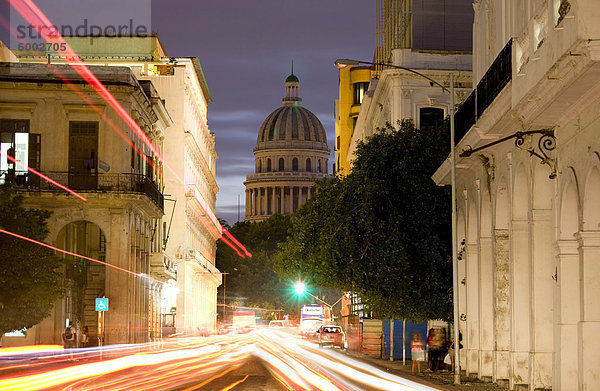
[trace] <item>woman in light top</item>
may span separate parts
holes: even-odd
[[[419,376],[423,376],[421,372],[421,361],[425,361],[424,348],[424,343],[420,340],[420,336],[418,333],[414,333],[410,344],[411,348],[412,370],[412,374],[416,374]]]

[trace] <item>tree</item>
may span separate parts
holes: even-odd
[[[293,217],[290,238],[282,245],[277,270],[282,275],[308,275],[322,286],[357,292],[379,316],[421,321],[438,318],[449,319],[451,312],[450,292],[452,279],[450,229],[450,190],[435,185],[430,177],[447,155],[449,139],[447,126],[440,126],[417,130],[409,121],[403,121],[397,130],[389,125],[358,145],[351,173],[344,178],[324,179],[317,184],[317,192]]]
[[[0,267],[2,271],[0,275],[0,335],[6,332],[32,327],[49,315],[54,304],[63,294],[61,273],[62,259],[54,255],[52,250],[5,234],[0,234]],[[24,198],[20,196],[16,196],[10,186],[1,186],[0,191],[0,226],[7,231],[13,232],[42,242],[49,233],[47,221],[52,212],[38,209],[27,209],[22,206]]]
[[[257,223],[237,222],[229,231],[253,254],[252,258],[241,258],[230,248],[222,242],[217,244],[216,264],[220,271],[228,274],[224,275],[225,283],[219,287],[218,299],[220,303],[223,296],[223,289],[226,289],[227,304],[272,309],[284,309],[288,312],[298,311],[290,300],[292,288],[291,282],[278,276],[274,270],[278,248],[278,244],[285,241],[291,226],[291,217],[276,214],[262,222]]]

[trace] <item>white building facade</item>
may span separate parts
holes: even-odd
[[[594,390],[600,382],[600,306],[595,301],[600,295],[600,137],[600,22],[600,2],[589,0],[487,1],[475,1],[473,66],[477,87],[457,112],[457,153],[468,152],[457,160],[458,241],[460,246],[459,281],[460,328],[464,336],[461,365],[466,372],[517,389]],[[439,185],[450,184],[450,161],[445,161],[433,177]]]
[[[215,178],[216,156],[214,134],[209,131],[207,124],[207,104],[212,100],[197,58],[177,58],[170,64],[149,65],[146,78],[153,82],[166,101],[166,106],[174,121],[164,142],[165,156],[172,168],[165,167],[165,193],[169,195],[165,206],[167,238],[165,252],[177,263],[176,331],[188,335],[205,333],[216,328],[217,287],[221,284],[221,275],[215,265],[216,241],[221,236],[221,228],[214,213],[218,188]]]
[[[372,135],[380,128],[385,128],[387,123],[396,126],[400,120],[412,119],[417,127],[426,126],[438,121],[442,121],[449,113],[450,98],[448,93],[422,76],[416,74],[409,71],[385,66],[378,79],[372,79],[369,89],[364,97],[360,112],[357,119],[348,154],[348,160],[353,160],[358,141],[363,140]],[[449,87],[449,75],[452,71],[455,76],[455,86],[459,99],[466,97],[471,88],[471,54],[466,52],[446,51],[439,51],[435,52],[412,49],[393,49],[390,64],[407,68],[413,69],[443,85]]]

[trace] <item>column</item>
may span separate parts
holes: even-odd
[[[130,296],[132,293],[130,289],[130,276],[127,274],[113,268],[106,267],[105,271],[106,275],[106,295],[109,299],[109,310],[105,314],[105,344],[129,343],[130,318],[129,314]],[[129,241],[130,229],[122,229],[129,223],[126,215],[122,209],[110,209],[110,232],[107,232],[107,241],[106,245],[107,251],[107,258],[113,265],[124,268],[130,269],[129,260]]]
[[[578,326],[580,331],[579,340],[580,351],[578,352],[581,362],[579,370],[580,384],[585,389],[591,389],[597,387],[598,381],[600,374],[600,369],[598,364],[600,355],[598,336],[600,331],[600,307],[597,301],[600,295],[600,265],[598,261],[600,258],[600,231],[584,231],[577,234],[581,252],[580,263],[582,280],[581,285],[582,320]]]
[[[272,214],[278,213],[277,212],[276,207],[277,203],[276,198],[276,187],[271,187],[272,197],[271,204],[271,208]]]
[[[510,293],[511,287],[509,269],[509,233],[508,229],[504,229],[496,228],[494,232],[494,248],[495,270],[494,282],[495,296],[495,315],[494,319],[495,327],[495,367],[494,381],[502,380],[507,383],[510,376],[509,361],[510,363],[509,355],[511,343],[510,336],[511,315],[510,308]]]
[[[247,189],[246,188],[245,195],[246,195],[245,202],[245,215],[246,217],[249,216],[250,212],[249,214],[250,207],[249,203],[250,195],[249,197],[250,191]]]
[[[532,315],[531,360],[531,380],[530,389],[548,389],[552,388],[553,343],[553,304],[554,280],[547,277],[555,274],[555,268],[553,260],[552,240],[553,236],[552,209],[532,209],[531,235],[532,239],[532,265],[531,269],[532,277],[531,282],[532,302],[531,307]],[[548,180],[546,176],[543,180]]]
[[[553,389],[562,390],[581,389],[579,379],[574,376],[580,372],[578,342],[580,337],[578,327],[581,318],[580,273],[580,258],[578,249],[579,245],[577,240],[557,240],[556,247],[558,265],[557,266],[554,315],[555,333],[554,349],[555,359],[555,368],[553,376]]]
[[[268,188],[266,188],[262,187],[260,192],[261,196],[261,215],[266,215],[267,213],[267,196]]]
[[[281,186],[283,187],[280,187],[280,212],[281,214],[285,214],[284,203],[284,196],[285,192],[284,191],[285,187]]]
[[[289,189],[289,195],[288,206],[288,210],[290,214],[293,213],[293,186],[290,186]]]

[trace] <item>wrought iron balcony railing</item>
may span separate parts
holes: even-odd
[[[476,87],[456,112],[455,117],[456,144],[460,141],[483,114],[512,78],[512,40],[511,38],[496,58]]]
[[[164,196],[156,184],[149,178],[142,174],[135,174],[131,173],[119,174],[100,173],[98,174],[78,173],[55,171],[43,171],[42,173],[53,180],[76,191],[90,191],[124,193],[142,193],[146,195],[162,210],[164,209]],[[0,183],[10,183],[30,189],[34,189],[56,191],[64,192],[65,191],[31,173],[18,172],[14,173],[5,170],[0,172]]]

